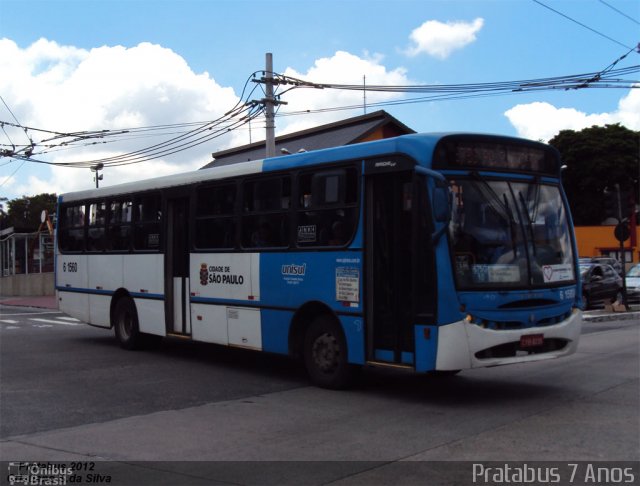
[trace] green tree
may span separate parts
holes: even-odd
[[[560,151],[563,162],[567,167],[563,172],[563,182],[575,224],[580,225],[597,225],[606,219],[603,194],[606,188],[612,191],[617,183],[622,190],[630,191],[635,202],[639,202],[638,185],[640,178],[640,132],[630,130],[617,124],[603,126],[593,126],[580,131],[564,130],[548,142]],[[629,216],[628,204],[624,204],[625,216]]]
[[[41,223],[41,214],[43,210],[47,210],[51,214],[55,214],[57,199],[56,194],[43,193],[35,196],[26,196],[8,201],[7,222],[3,223],[3,227],[13,226],[18,231],[25,231],[30,232],[37,231]]]

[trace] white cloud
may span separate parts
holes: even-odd
[[[619,123],[632,130],[640,130],[640,90],[632,89],[627,96],[623,97],[619,102],[618,109],[610,113],[600,113],[588,114],[572,108],[558,108],[546,102],[538,102],[517,105],[505,112],[506,116],[517,131],[518,135],[530,139],[547,141],[557,135],[559,131],[567,129],[578,131],[591,126]]]
[[[283,74],[317,83],[326,83],[359,85],[405,85],[411,83],[404,68],[388,69],[382,64],[383,56],[377,55],[363,58],[344,51],[338,51],[331,57],[318,59],[305,73],[300,73],[292,68],[287,68]],[[362,91],[304,88],[288,92],[286,96],[287,105],[283,106],[281,110],[287,112],[322,109],[336,107],[353,106],[362,115],[365,101]],[[353,113],[339,111],[316,114],[302,117],[296,117],[295,121],[290,121],[285,117],[278,118],[278,133],[288,133],[331,122],[354,115]],[[366,92],[366,104],[398,99],[402,96],[394,93]],[[368,108],[369,112],[379,108]]]
[[[207,73],[194,73],[184,59],[169,49],[147,42],[133,47],[107,46],[86,50],[42,39],[23,49],[8,39],[0,39],[0,72],[12,74],[0,77],[0,92],[22,125],[61,132],[139,127],[217,119],[237,103],[238,97],[231,88],[222,87]],[[401,85],[410,83],[403,68],[386,69],[381,55],[366,55],[361,57],[340,50],[330,57],[319,59],[304,73],[288,68],[286,74],[316,82],[362,85],[364,75],[368,85]],[[173,156],[134,165],[104,168],[102,186],[196,169],[210,162],[210,152],[249,143],[249,129],[245,127],[199,147]],[[89,169],[75,169],[26,163],[11,181],[7,181],[2,188],[11,197],[47,192],[61,193],[93,187],[93,176]],[[329,107],[356,106],[358,114],[362,113],[363,95],[360,91],[297,89],[287,93],[282,111],[312,110]],[[163,141],[163,138],[132,138],[121,142],[68,148],[39,157],[51,162],[66,162],[104,158],[141,149]],[[339,111],[298,117],[277,117],[277,133],[286,133],[353,116],[354,112]],[[367,92],[367,104],[401,98],[400,94]],[[257,121],[253,126],[252,141],[264,139],[263,123]],[[23,144],[28,141],[21,130],[9,132],[15,144]],[[0,120],[11,121],[13,117],[0,106]],[[33,132],[34,141],[39,142],[49,136]],[[0,170],[0,183],[11,174]],[[0,143],[6,143],[6,138],[0,138]],[[36,153],[44,146],[39,143]]]
[[[416,56],[422,53],[441,59],[446,59],[453,51],[458,50],[476,41],[476,34],[480,31],[484,24],[484,19],[477,18],[471,22],[457,21],[452,21],[444,23],[436,20],[430,20],[425,22],[419,27],[413,30],[409,37],[413,44],[406,51],[407,55],[412,56]]]
[[[23,49],[8,39],[0,39],[0,72],[5,73],[0,79],[0,92],[21,125],[60,132],[126,128],[214,120],[234,106],[238,99],[232,88],[221,87],[208,73],[194,73],[184,59],[169,49],[149,43],[142,43],[134,47],[108,46],[85,50],[42,39]],[[105,185],[196,168],[208,163],[212,151],[246,142],[246,133],[237,132],[170,157],[143,164],[105,169]],[[7,181],[3,188],[16,195],[33,194],[39,191],[62,192],[91,187],[91,175],[88,169],[45,168],[25,181],[24,169],[17,173],[15,180]],[[95,160],[103,155],[97,145],[63,150],[39,157],[48,161],[65,162],[76,160]],[[109,145],[109,156],[140,149],[161,142],[167,138],[133,138]],[[24,144],[28,141],[23,132],[15,129],[8,132],[14,144]],[[50,135],[30,131],[31,136],[37,144]],[[13,122],[13,116],[1,106],[0,119]],[[0,173],[0,182],[8,175]],[[0,143],[7,143],[6,138],[1,138]],[[36,153],[44,146],[40,143]]]

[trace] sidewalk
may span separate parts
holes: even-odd
[[[13,297],[0,296],[0,304],[3,305],[13,306],[30,307],[50,309],[59,309],[55,295],[51,296]]]
[[[633,306],[630,311],[622,312],[617,312],[602,310],[596,310],[584,312],[583,317],[584,321],[589,322],[601,322],[623,320],[640,320],[640,315],[637,306]]]

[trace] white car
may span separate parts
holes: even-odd
[[[625,281],[627,292],[627,303],[640,303],[640,264],[636,264],[626,273],[626,277]]]

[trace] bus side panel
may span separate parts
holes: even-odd
[[[229,345],[243,347],[258,350],[262,350],[262,340],[261,319],[260,310],[253,308],[227,307],[226,313],[228,334],[229,338]]]
[[[295,309],[310,301],[321,301],[337,312],[362,313],[362,260],[360,252],[336,252],[265,253],[261,255],[261,289],[262,303],[268,306],[284,307]]]
[[[164,254],[146,254],[124,255],[123,264],[123,271],[124,277],[122,285],[131,295],[143,294],[143,296],[159,299],[164,298]]]
[[[88,288],[92,293],[89,297],[89,316],[91,324],[102,327],[110,327],[110,313],[111,297],[114,291],[122,287],[123,283],[123,255],[96,254],[88,256]]]
[[[59,292],[59,309],[71,316],[79,319],[85,322],[89,322],[89,297],[87,293],[88,288],[88,279],[87,256],[78,254],[58,254],[56,264],[56,285]]]
[[[414,326],[415,332],[415,370],[418,372],[426,372],[436,369],[436,363],[438,348],[438,326],[420,325]]]
[[[91,294],[88,296],[89,300],[89,319],[88,323],[95,326],[107,328],[110,328],[111,324],[110,319],[110,312],[111,296],[103,294]]]
[[[85,293],[74,292],[70,292],[62,290],[58,290],[59,310],[65,313],[86,323],[89,323],[89,295]]]
[[[194,341],[214,343],[224,345],[228,345],[229,341],[227,325],[227,307],[222,305],[215,305],[191,303],[191,310],[192,336]]]
[[[115,291],[122,286],[134,299],[137,311],[140,331],[146,333],[164,336],[166,333],[164,311],[164,254],[146,254],[122,255],[122,270],[123,280],[119,287],[114,287]]]
[[[191,296],[200,299],[215,301],[239,301],[256,303],[260,301],[260,255],[256,253],[210,254],[199,253],[191,255],[190,266]]]
[[[166,332],[164,313],[164,301],[162,300],[142,298],[135,298],[134,300],[138,316],[139,326],[139,330],[144,333],[165,336]]]
[[[262,311],[262,346],[264,351],[274,353],[283,354],[287,355],[289,352],[289,346],[288,342],[289,336],[290,324],[293,318],[294,313],[291,311],[264,309]]]
[[[359,364],[363,365],[365,362],[365,350],[364,327],[362,317],[356,316],[340,316],[341,323],[347,343],[348,353],[348,362],[354,364]]]

